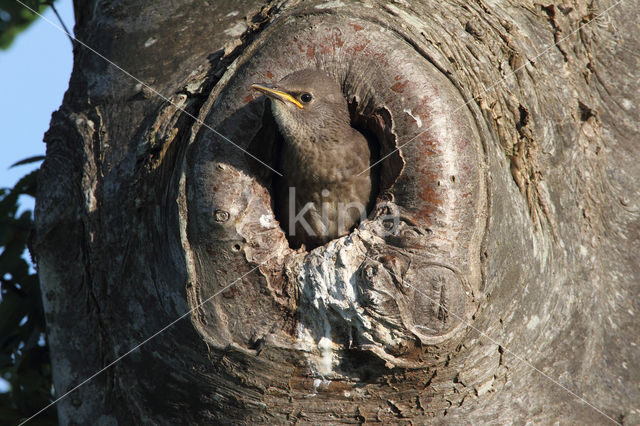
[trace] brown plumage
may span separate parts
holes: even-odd
[[[275,189],[276,214],[292,245],[298,248],[302,243],[309,249],[346,234],[363,218],[372,199],[372,180],[370,170],[360,174],[370,166],[370,149],[366,138],[351,126],[347,103],[338,83],[323,71],[306,69],[289,74],[273,86],[254,84],[253,88],[267,95],[271,100],[271,109],[284,141],[277,167],[284,175]]]

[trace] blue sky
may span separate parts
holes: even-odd
[[[48,128],[52,112],[59,108],[68,85],[72,67],[72,48],[71,43],[65,34],[44,20],[40,18],[29,28],[17,37],[8,51],[0,51],[0,187],[12,187],[17,180],[38,166],[38,163],[8,169],[10,165],[24,158],[45,153],[45,145],[42,141],[45,132]],[[74,23],[72,0],[58,0],[55,4],[67,27],[72,30]],[[59,26],[58,20],[49,8],[44,16]],[[33,203],[28,196],[20,199],[25,208],[32,208]]]

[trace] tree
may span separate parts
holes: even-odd
[[[39,177],[34,248],[41,278],[55,383],[60,421],[73,424],[139,421],[162,423],[415,422],[518,422],[633,423],[638,421],[640,354],[637,349],[640,228],[637,191],[638,119],[636,8],[630,3],[604,1],[588,5],[577,1],[545,6],[510,0],[496,4],[423,1],[407,2],[175,2],[95,4],[77,3],[75,59],[70,87],[46,137],[48,152]],[[272,214],[270,192],[278,136],[265,103],[250,92],[250,83],[275,81],[293,69],[322,66],[341,81],[351,106],[353,124],[369,134],[379,148],[380,197],[368,220],[349,236],[308,253],[292,251]]]

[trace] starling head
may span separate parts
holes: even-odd
[[[289,74],[275,85],[268,85],[252,84],[252,88],[263,93],[272,100],[272,110],[274,117],[287,140],[294,142],[302,142],[306,141],[320,130],[326,128],[342,127],[349,124],[349,114],[346,100],[338,83],[323,71],[306,69]]]

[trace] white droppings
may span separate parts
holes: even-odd
[[[315,378],[313,382],[313,392],[309,395],[312,396],[316,396],[317,392],[320,387],[328,388],[331,383],[331,380],[329,380],[322,378]]]
[[[410,109],[404,109],[403,111],[413,118],[415,120],[418,127],[419,128],[423,127],[422,126],[422,121],[420,117],[419,116],[415,116]]]
[[[331,1],[316,5],[315,8],[318,9],[327,9],[345,6],[345,2],[344,4],[343,2],[338,0],[339,1]]]
[[[318,366],[318,372],[323,375],[327,375],[332,372],[333,362],[333,358],[332,341],[326,337],[322,337],[318,342],[317,346],[321,354],[321,358]]]
[[[625,98],[625,99],[622,100],[622,107],[626,110],[630,110],[633,106],[633,102],[630,100]]]
[[[528,321],[527,328],[530,330],[535,329],[538,325],[540,322],[539,316],[535,315]]]
[[[157,41],[157,39],[153,37],[151,37],[145,41],[144,46],[144,47],[148,47],[156,43]]]
[[[245,23],[242,21],[238,21],[235,25],[225,30],[224,29],[224,33],[232,37],[237,37],[243,34],[247,27]]]
[[[483,383],[479,386],[475,388],[477,395],[478,396],[482,396],[491,390],[493,386],[495,378],[492,376],[490,379]]]
[[[313,382],[314,391],[315,391],[320,387],[322,386],[326,388],[327,387],[331,384],[331,380],[323,379],[325,378],[315,378]]]
[[[272,227],[272,222],[274,218],[274,216],[270,214],[265,214],[260,216],[259,221],[260,225],[265,228],[269,228]]]
[[[238,15],[239,13],[240,12],[236,10],[236,11],[229,12],[226,16],[227,17],[233,17]]]
[[[587,257],[588,253],[588,248],[582,245],[581,245],[579,249],[580,251],[580,255],[583,257]]]
[[[360,304],[356,281],[366,248],[360,238],[373,238],[367,231],[358,228],[353,234],[330,242],[320,250],[316,249],[310,252],[301,266],[297,282],[300,295],[300,320],[298,324],[298,346],[307,354],[311,371],[314,377],[332,377],[337,373],[333,370],[336,360],[335,351],[343,347],[349,347],[355,337],[361,342],[369,342],[375,326]],[[332,327],[338,321],[350,324],[349,335],[334,341]],[[390,345],[397,344],[395,335],[385,334],[386,329],[375,328],[375,335],[377,340]],[[361,235],[359,239],[354,236]]]
[[[358,305],[355,279],[364,249],[361,244],[353,245],[351,236],[330,242],[323,251],[314,251],[303,265],[298,280],[301,297],[301,319],[299,324],[298,337],[300,342],[310,353],[318,351],[318,356],[312,356],[312,364],[319,375],[325,375],[320,371],[332,371],[332,352],[328,345],[333,343],[330,338],[331,334],[331,316],[338,314],[346,321],[356,326],[370,327],[368,320],[361,312]],[[343,265],[354,265],[349,268],[334,268],[336,263]]]

